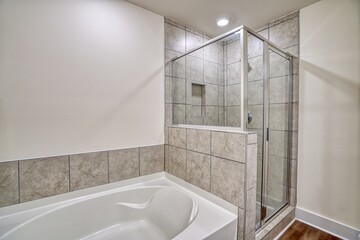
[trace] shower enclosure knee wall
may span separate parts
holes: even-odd
[[[171,78],[173,124],[207,125],[216,126],[237,127],[245,131],[256,132],[258,136],[257,209],[257,227],[264,225],[272,216],[289,203],[289,161],[291,146],[290,131],[291,127],[292,61],[292,55],[284,51],[249,28],[242,26],[209,41],[198,47],[172,59],[171,70]]]

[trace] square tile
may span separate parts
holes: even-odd
[[[248,128],[253,129],[262,129],[263,127],[263,105],[250,105],[248,106],[248,110],[252,115],[252,121],[248,124]]]
[[[186,149],[186,129],[184,128],[170,127],[169,130],[169,145],[170,145]]]
[[[237,239],[240,240],[240,239],[242,240],[244,236],[245,217],[244,210],[240,208],[238,208],[238,229],[237,233],[238,235]]]
[[[185,104],[186,90],[185,91],[186,86],[185,83],[185,79],[177,78],[173,77],[172,80],[171,87],[172,85],[172,102],[175,103],[181,104]]]
[[[263,80],[263,57],[261,56],[257,56],[259,57],[255,57],[248,60],[248,81],[251,82],[249,81]]]
[[[220,82],[218,78],[218,64],[208,61],[205,60],[204,63],[204,82],[207,83],[216,84],[220,84]]]
[[[188,182],[203,189],[207,191],[210,191],[210,155],[207,155],[191,151],[187,151],[187,172],[186,176]]]
[[[151,174],[159,172],[164,171],[164,163],[165,159],[164,154],[164,145],[156,145],[154,146],[141,147],[140,150],[140,174],[141,176],[149,174]]]
[[[119,181],[139,176],[139,156],[140,158],[139,148],[133,148],[129,149],[125,149],[109,151],[108,153],[109,155],[109,182],[112,182]]]
[[[257,142],[257,133],[255,132],[256,133],[248,134],[248,144],[258,143]]]
[[[18,161],[15,161],[11,162],[4,162],[0,163],[0,193],[1,191],[0,198],[0,207],[2,207],[18,203],[19,201],[18,177]]]
[[[179,52],[185,52],[185,30],[171,24],[167,23],[165,23],[165,48]]]
[[[166,49],[165,52],[165,76],[175,77],[180,78],[185,78],[185,58],[180,58],[173,61],[170,61],[174,58],[182,54],[179,53],[171,50]]]
[[[186,150],[180,148],[169,146],[169,161],[168,159],[169,167],[169,173],[184,180],[186,180]]]
[[[240,52],[240,39],[239,39],[235,41],[234,41],[229,44],[227,44],[225,48],[226,48],[226,64],[230,64],[235,62],[239,62],[241,57]]]
[[[207,154],[210,154],[210,131],[206,130],[191,129],[187,129],[187,149],[190,150]]]
[[[203,83],[204,79],[204,63],[203,59],[198,58],[191,56],[187,55],[189,56],[186,56],[186,79],[191,80],[194,82],[201,83]]]
[[[236,133],[222,132],[212,131],[211,134],[211,155],[232,160],[239,162],[245,163],[245,151],[246,146],[245,143],[245,139],[246,135]]]
[[[205,87],[205,105],[218,106],[219,96],[219,90],[218,85],[208,84],[206,84]]]
[[[281,77],[271,78],[270,81],[270,93],[269,91],[270,104],[275,103],[288,103],[289,101],[289,83],[288,76],[283,76]]]
[[[20,194],[20,202],[25,202],[59,194],[69,192],[69,156],[58,156],[60,157],[55,157],[36,159],[21,161],[19,163]]]
[[[210,61],[214,63],[221,63],[222,58],[221,58],[222,56],[220,55],[223,50],[223,46],[217,43],[213,43],[205,47],[204,48],[204,59],[208,61]]]
[[[269,108],[269,128],[272,130],[277,130],[284,131],[289,129],[288,122],[289,119],[288,104],[270,104]]]
[[[240,106],[241,102],[241,84],[233,84],[235,85],[230,85],[226,86],[227,102],[227,106]]]
[[[165,95],[165,103],[172,103],[172,77],[166,76],[165,77],[164,87],[165,89],[164,88]]]
[[[249,33],[248,42],[248,57],[250,58],[258,56],[263,55],[263,41],[256,37],[250,34]]]
[[[96,186],[108,183],[108,157],[107,152],[93,152],[95,153],[90,153],[70,155],[70,190],[73,191]]]
[[[240,84],[241,82],[241,63],[239,62],[235,62],[226,66],[226,84],[230,85],[231,84]]]
[[[171,104],[165,104],[165,126],[168,126],[173,124],[173,105]]]
[[[231,107],[226,107],[226,113],[227,125],[225,126],[234,127],[240,127],[241,125],[241,110],[240,106],[229,106]]]
[[[263,88],[263,80],[258,80],[260,81],[254,81],[248,82],[248,104],[250,105],[254,105],[263,104],[263,93],[264,95]]]
[[[269,28],[270,41],[273,42],[282,48],[286,48],[294,45],[298,45],[299,43],[299,21],[298,17],[296,17],[283,22]]]
[[[247,155],[246,164],[247,182],[247,190],[256,187],[257,167],[257,144],[249,144],[251,145],[247,145]]]
[[[173,124],[185,124],[186,122],[186,105],[184,104],[173,104]]]
[[[207,106],[205,107],[206,111],[206,115],[204,121],[204,125],[213,126],[218,126],[219,124],[219,107],[215,106]]]
[[[244,164],[237,162],[231,161],[224,159],[211,156],[211,192],[219,197],[228,201],[234,204],[239,207],[244,208],[244,198],[245,172],[245,168]]]
[[[203,44],[203,37],[199,35],[193,33],[189,31],[186,31],[186,51],[192,50],[193,49]],[[202,48],[192,53],[189,54],[192,56],[194,56],[199,58],[203,58],[204,56],[204,49]]]
[[[251,232],[255,230],[256,224],[256,189],[255,187],[247,191],[246,198],[246,206],[245,210],[246,214],[245,231],[245,235],[247,235]]]

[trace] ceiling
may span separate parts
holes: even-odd
[[[195,28],[203,32],[212,37],[216,36],[241,25],[246,25],[251,28],[255,29],[270,21],[307,6],[319,1],[320,0],[127,0],[127,1],[139,6],[188,26]],[[216,19],[223,16],[226,16],[230,18],[230,22],[228,26],[220,28],[216,24]]]

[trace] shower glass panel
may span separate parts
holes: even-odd
[[[241,119],[241,108],[240,104],[241,96],[240,86],[241,81],[240,72],[240,36],[239,31],[229,35],[177,59],[172,62],[172,77],[171,82],[173,110],[173,124],[179,124],[200,125],[221,126],[240,127]],[[187,45],[192,45],[191,39],[186,42]]]

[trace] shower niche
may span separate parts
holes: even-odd
[[[197,121],[199,122],[203,122],[203,120],[206,114],[205,109],[205,101],[206,103],[205,94],[205,85],[201,84],[192,83],[191,86],[191,95],[190,114],[190,118],[195,119],[192,121],[196,122],[196,119],[199,118]]]
[[[256,224],[258,229],[265,225],[280,211],[289,204],[289,168],[291,152],[292,102],[292,55],[283,50],[245,26],[242,26],[206,42],[200,47],[189,51],[172,59],[171,63],[172,113],[172,124],[177,125],[192,125],[232,127],[244,132],[252,132],[257,134],[257,150],[256,215]]]

